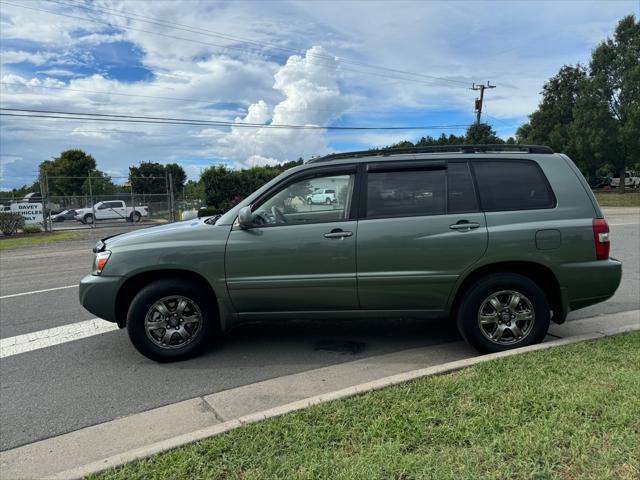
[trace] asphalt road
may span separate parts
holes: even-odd
[[[187,362],[165,365],[156,364],[139,355],[130,344],[125,331],[116,331],[0,359],[0,451],[123,416],[194,397],[280,376],[365,357],[422,346],[456,341],[460,338],[450,322],[432,322],[367,320],[342,323],[332,322],[296,322],[285,325],[272,324],[247,326],[233,332],[201,357]],[[2,296],[77,284],[79,278],[88,272],[92,258],[93,232],[83,240],[0,253],[0,283]],[[94,318],[77,302],[77,287],[0,299],[0,338],[6,338]],[[571,313],[569,320],[640,308],[640,215],[636,214],[608,215],[612,233],[612,255],[624,262],[624,277],[620,289],[608,302]],[[100,229],[94,235],[103,236],[113,232]]]

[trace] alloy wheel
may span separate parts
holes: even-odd
[[[535,320],[535,312],[531,301],[523,294],[513,290],[504,290],[489,295],[482,303],[478,311],[477,320],[482,335],[490,341],[499,345],[508,345],[516,343],[524,339],[532,330]]]
[[[144,322],[145,332],[148,338],[156,345],[162,348],[168,349],[181,348],[195,339],[202,329],[202,313],[196,302],[186,297],[177,295],[165,297],[155,302],[149,309]]]

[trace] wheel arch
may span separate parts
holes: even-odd
[[[562,292],[556,276],[551,269],[544,265],[539,263],[526,261],[504,261],[481,266],[467,274],[457,287],[449,308],[452,317],[457,316],[457,311],[461,298],[472,284],[487,274],[498,273],[515,273],[526,277],[535,282],[543,291],[548,300],[553,313],[552,321],[556,323],[563,323],[566,318],[566,307],[563,303]]]
[[[143,288],[150,283],[161,278],[169,278],[194,282],[199,285],[211,294],[213,300],[212,304],[215,309],[215,313],[218,320],[218,327],[220,327],[220,314],[217,295],[210,283],[200,274],[189,270],[179,269],[158,269],[141,272],[128,278],[119,289],[116,296],[115,311],[117,323],[120,328],[126,327],[126,319],[128,308],[136,294]]]

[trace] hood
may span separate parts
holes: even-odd
[[[191,233],[197,236],[204,230],[209,232],[213,229],[219,228],[214,225],[205,223],[206,218],[177,222],[159,226],[151,227],[119,234],[100,240],[96,246],[96,251],[103,249],[109,249],[113,247],[128,246],[140,244],[147,244],[157,242],[169,241],[183,238]]]

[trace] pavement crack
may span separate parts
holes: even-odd
[[[200,397],[200,398],[202,405],[204,411],[207,411],[213,414],[215,418],[218,422],[222,423],[225,421],[222,417],[215,409],[204,397]]]

